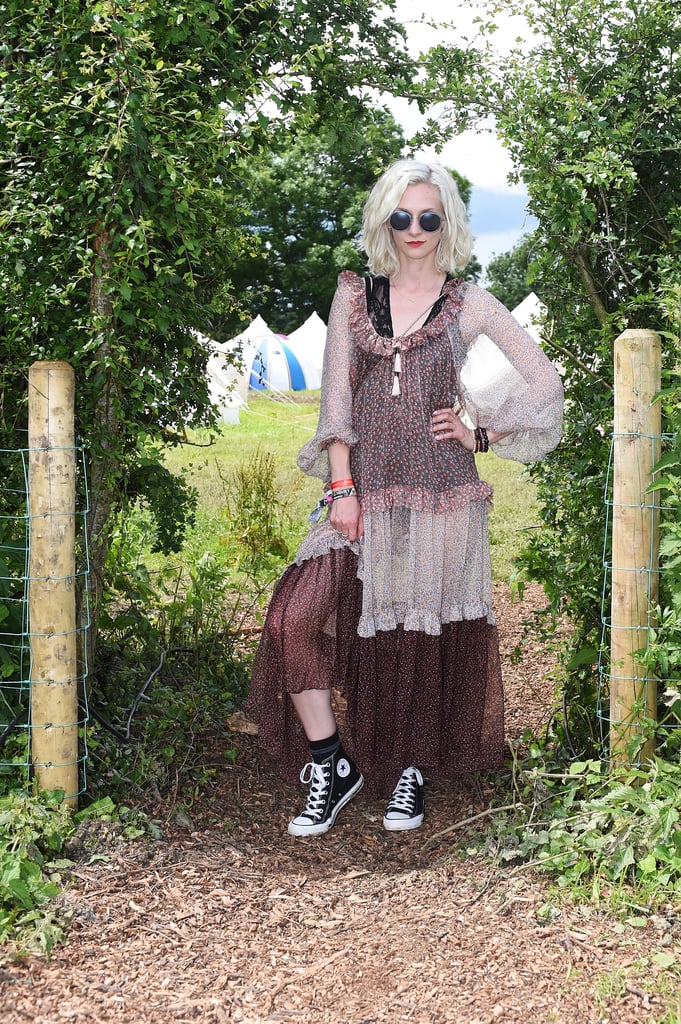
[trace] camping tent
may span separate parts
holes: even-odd
[[[216,343],[202,335],[198,335],[199,340],[211,350],[206,367],[209,392],[212,404],[217,407],[221,420],[228,423],[239,423],[239,410],[247,405],[248,380],[241,367],[228,362],[224,351],[218,349]]]
[[[546,308],[541,302],[534,292],[531,292],[512,310],[512,314],[525,330],[539,343],[541,340],[541,335],[539,326],[546,314]]]
[[[286,340],[287,344],[303,366],[306,380],[306,387],[311,388],[319,388],[321,384],[321,377],[326,338],[326,326],[317,313],[313,312],[304,323],[289,335]]]
[[[276,335],[270,333],[253,342],[249,352],[244,352],[244,357],[250,361],[249,387],[255,390],[298,391],[306,389],[307,385],[304,369],[299,360],[282,336]]]
[[[226,343],[222,344],[201,339],[213,349],[207,367],[211,398],[218,408],[224,422],[239,422],[239,408],[247,405],[248,390],[269,390],[277,392],[298,391],[320,387],[321,367],[326,330],[320,318],[315,313],[289,338],[275,334],[259,314],[241,333]],[[238,352],[237,364],[227,361]]]

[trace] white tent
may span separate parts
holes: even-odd
[[[243,331],[226,344],[221,344],[200,335],[201,340],[212,349],[207,365],[207,373],[211,400],[218,409],[222,420],[229,423],[239,423],[239,410],[246,406],[251,368],[256,352],[254,344],[272,333],[262,317],[258,315]],[[241,354],[238,362],[232,362],[231,358],[239,350]]]
[[[323,341],[320,342],[320,324],[325,335],[324,323],[317,316],[318,324],[313,320],[314,314],[297,331],[292,345],[290,339],[272,332],[260,314],[239,334],[228,342],[221,344],[205,339],[201,339],[213,349],[207,367],[211,398],[220,411],[221,418],[226,422],[239,422],[239,410],[246,405],[249,389],[285,392],[316,388],[320,386]],[[229,361],[236,353],[240,354],[236,364]]]
[[[323,360],[326,341],[326,326],[317,313],[313,312],[304,323],[289,335],[286,340],[288,345],[300,362],[303,367],[308,388],[319,388],[321,384],[321,379]]]
[[[539,343],[541,340],[541,334],[539,328],[541,322],[546,313],[546,308],[541,302],[534,292],[530,292],[522,302],[517,305],[512,311],[513,315],[523,328]]]
[[[233,364],[227,363],[225,352],[215,351],[215,344],[208,339],[202,338],[207,344],[212,346],[214,350],[208,360],[207,370],[209,393],[213,404],[217,407],[222,421],[228,423],[239,423],[239,410],[247,405],[248,379],[242,368]]]

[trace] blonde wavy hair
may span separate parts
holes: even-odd
[[[436,258],[437,266],[442,272],[454,274],[464,269],[470,260],[472,243],[466,208],[453,177],[441,164],[432,164],[403,158],[386,169],[373,186],[364,206],[362,230],[359,243],[368,258],[368,268],[371,274],[390,277],[398,272],[399,264],[388,219],[397,208],[406,188],[413,184],[431,184],[438,188],[444,212],[444,221]]]

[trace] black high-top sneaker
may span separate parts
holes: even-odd
[[[301,782],[310,787],[306,806],[302,813],[292,820],[288,826],[288,833],[297,836],[314,836],[323,834],[332,827],[339,812],[362,788],[364,780],[362,774],[340,749],[339,751],[320,763],[310,762],[305,765],[300,775]]]
[[[386,808],[383,823],[384,828],[389,831],[411,830],[420,827],[424,819],[424,806],[423,779],[419,770],[414,767],[409,767],[403,771]]]

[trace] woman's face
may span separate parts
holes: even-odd
[[[396,230],[391,228],[393,240],[400,260],[434,260],[441,237],[444,221],[444,212],[438,187],[428,183],[411,184],[406,188],[399,202],[397,209],[411,215],[411,222],[405,230]],[[425,231],[418,218],[425,213],[436,213],[443,219],[436,231]]]

